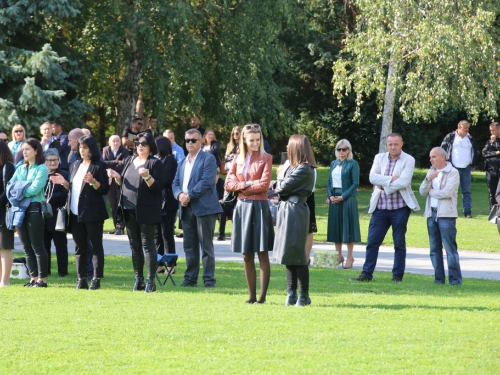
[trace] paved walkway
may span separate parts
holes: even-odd
[[[482,278],[487,279],[500,280],[500,253],[480,252],[459,250],[461,269],[464,278]],[[406,273],[429,275],[435,274],[429,256],[429,250],[424,248],[407,248]],[[127,235],[118,236],[106,234],[103,237],[104,250],[106,255],[113,255],[130,256],[131,254]],[[230,239],[224,241],[218,241],[214,240],[216,259],[220,261],[231,261],[242,262],[242,255],[230,252]],[[394,251],[392,247],[386,247],[384,246],[380,248],[376,271],[391,271],[393,264],[393,257]],[[356,245],[354,249],[354,253],[355,263],[353,268],[361,271],[365,258],[365,245]],[[333,244],[325,243],[314,243],[311,258],[313,258],[314,251],[333,251],[334,247]],[[181,239],[176,238],[176,250],[181,258],[185,257]],[[69,252],[74,254],[74,242],[68,234],[68,242]],[[16,234],[15,239],[15,251],[23,251],[18,237]],[[343,253],[345,257],[346,249]],[[54,254],[54,247],[52,251]]]

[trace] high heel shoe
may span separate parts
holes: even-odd
[[[344,260],[345,260],[343,256],[341,255],[339,255],[337,259],[338,264],[338,268],[343,268]]]
[[[349,267],[347,262],[346,261],[346,266],[343,266],[343,269],[351,269],[353,268],[353,264],[355,260],[354,261],[354,257]]]

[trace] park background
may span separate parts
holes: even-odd
[[[349,138],[362,169],[360,204],[362,226],[366,229],[367,172],[387,129],[402,133],[405,151],[415,156],[419,168],[412,183],[416,191],[428,165],[428,151],[463,119],[468,119],[480,150],[488,138],[488,123],[498,119],[499,91],[499,1],[315,0],[178,0],[164,1],[0,0],[0,124],[7,130],[20,121],[34,137],[46,119],[60,118],[67,131],[75,127],[88,127],[104,147],[109,136],[129,126],[134,115],[157,115],[160,130],[171,127],[180,141],[192,115],[200,116],[203,128],[214,128],[224,146],[234,125],[260,123],[275,158],[283,151],[291,133],[307,134],[321,166],[317,197],[321,225],[325,225],[326,208],[321,201],[324,177],[338,139]],[[498,374],[500,367],[499,281],[465,279],[463,287],[436,286],[428,276],[407,275],[404,282],[396,285],[384,273],[376,273],[377,282],[353,284],[347,280],[360,271],[311,269],[311,294],[314,304],[306,309],[284,308],[285,278],[283,267],[273,266],[268,302],[262,306],[244,305],[246,289],[241,264],[219,263],[216,290],[167,288],[152,295],[130,293],[131,267],[129,258],[107,257],[105,286],[94,294],[74,290],[74,278],[51,278],[48,290],[26,290],[17,284],[0,292],[0,324],[1,370],[6,373],[162,373],[169,371],[217,373],[411,373]],[[498,251],[496,227],[486,222],[487,194],[481,160],[473,175],[474,219],[458,218],[460,249]],[[426,246],[425,220],[418,214],[410,216],[409,245]]]

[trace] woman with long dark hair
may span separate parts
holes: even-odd
[[[172,183],[177,170],[177,163],[173,155],[170,141],[167,137],[160,136],[155,139],[157,150],[157,157],[161,162],[163,169],[163,175],[164,179],[163,183],[162,200],[162,223],[156,225],[155,234],[156,250],[159,255],[164,255],[166,249],[168,254],[176,254],[174,235],[175,221],[178,209],[178,202],[174,197],[172,191]],[[160,265],[160,269],[156,272],[165,273],[164,265]],[[171,272],[174,273],[176,269],[172,269]]]
[[[44,219],[42,213],[42,204],[45,200],[44,195],[44,189],[47,183],[48,169],[44,163],[45,159],[41,144],[37,139],[29,138],[22,145],[24,163],[18,167],[11,180],[8,185],[18,182],[17,181],[30,183],[23,189],[23,197],[31,199],[30,203],[25,210],[25,215],[21,225],[16,224],[16,228],[23,246],[26,258],[28,269],[31,279],[24,287],[47,287],[48,263],[47,254],[45,249],[43,240],[44,234]],[[18,207],[25,206],[21,201]],[[13,201],[10,202],[14,205]]]
[[[162,222],[163,167],[161,161],[154,157],[157,153],[157,148],[152,135],[146,131],[137,135],[134,155],[125,159],[121,174],[111,169],[107,169],[109,178],[114,178],[117,184],[121,186],[121,195],[120,204],[122,208],[129,241],[132,252],[132,262],[135,274],[135,280],[133,291],[143,290],[147,293],[156,291],[156,287],[154,279],[156,273],[157,259],[155,245],[155,227]],[[146,284],[143,275],[144,264],[145,262],[148,274]]]
[[[10,277],[12,267],[13,257],[12,249],[14,248],[14,231],[8,229],[5,222],[6,210],[6,206],[8,202],[5,188],[15,173],[15,168],[13,164],[13,156],[6,142],[0,142],[0,287],[4,287],[10,285],[9,279]],[[0,130],[0,136],[5,136],[4,140],[7,139],[6,134],[3,130]]]
[[[276,221],[276,235],[274,245],[274,253],[277,262],[286,265],[288,293],[285,305],[292,305],[303,306],[311,303],[309,296],[309,271],[306,250],[306,243],[309,229],[310,213],[306,202],[314,187],[314,169],[316,165],[314,156],[308,138],[303,135],[291,135],[287,148],[290,165],[287,169],[280,166],[277,172],[278,177],[274,187],[276,191],[281,196]],[[299,296],[297,296],[297,280],[300,285]]]
[[[104,252],[102,240],[103,234],[103,225],[108,216],[103,196],[107,194],[109,189],[109,183],[105,165],[101,160],[101,153],[95,138],[91,136],[84,136],[78,139],[81,160],[74,162],[70,168],[70,179],[68,183],[61,174],[56,173],[49,179],[56,184],[63,184],[65,188],[69,190],[67,206],[69,219],[69,225],[74,241],[77,246],[75,257],[78,278],[77,280],[76,289],[85,289],[96,290],[101,288],[100,281],[103,277],[104,265]],[[92,261],[94,268],[94,273],[90,288],[87,282],[87,254],[89,250],[87,246],[87,238],[90,239],[93,254]]]

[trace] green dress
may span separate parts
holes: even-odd
[[[359,181],[359,166],[357,162],[353,160],[344,160],[342,164],[341,179],[342,188],[341,189],[341,195],[343,198],[343,202],[339,204],[330,204],[329,208],[327,234],[327,241],[337,243],[361,242],[359,219],[357,200]],[[340,164],[340,160],[335,160],[331,162],[327,186],[327,197],[339,194],[334,194],[334,190],[332,186],[332,171]]]

